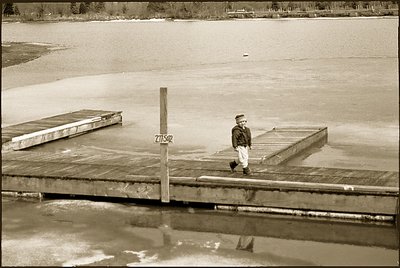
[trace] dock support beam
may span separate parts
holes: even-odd
[[[169,180],[168,157],[168,143],[160,143],[160,170],[161,192],[161,201],[166,203],[170,203],[169,186]],[[160,134],[167,134],[168,132],[167,117],[168,119],[167,104],[167,87],[161,87],[160,90]]]

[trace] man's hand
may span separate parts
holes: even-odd
[[[249,146],[249,149],[252,150],[252,146]]]
[[[236,146],[234,149],[237,153],[238,149]]]

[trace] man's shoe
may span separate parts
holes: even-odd
[[[249,167],[245,167],[247,168],[243,168],[243,174],[246,175],[250,175],[251,173],[251,171]]]
[[[231,170],[231,172],[235,172],[235,170],[234,170],[238,164],[234,161],[233,161],[229,163]]]

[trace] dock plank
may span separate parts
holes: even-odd
[[[305,167],[290,167],[286,166],[257,164],[253,165],[254,172],[251,178],[245,176],[240,172],[231,173],[225,161],[182,160],[175,159],[170,161],[171,195],[171,200],[197,202],[213,202],[223,204],[236,204],[260,206],[271,206],[331,210],[336,211],[374,213],[395,214],[398,195],[398,172],[351,170]],[[64,154],[58,154],[56,159],[46,160],[46,154],[23,151],[10,153],[5,153],[2,162],[2,182],[3,190],[20,190],[22,181],[25,190],[76,194],[77,190],[81,193],[123,197],[156,199],[160,197],[159,190],[159,159],[150,158],[140,159],[130,156],[125,156],[132,164],[127,165],[116,162],[100,163],[92,160],[85,155],[80,156]],[[201,181],[204,176],[224,178],[221,181]],[[383,177],[378,186],[372,181]],[[109,155],[107,159],[117,159],[120,157]],[[346,206],[337,205],[336,199]],[[342,185],[350,185],[349,189],[344,189]],[[256,196],[254,200],[249,198],[249,194]],[[371,179],[365,179],[366,173]],[[322,198],[319,202],[317,196]]]
[[[369,178],[365,177],[365,170],[344,170],[328,168],[322,168],[318,169],[305,167],[294,167],[276,168],[279,166],[269,166],[266,170],[264,164],[253,165],[253,174],[251,178],[293,181],[304,182],[327,183],[362,185],[389,187],[398,187],[398,173],[385,171],[368,171]],[[90,173],[95,174],[102,170],[126,170],[126,173],[149,176],[153,176],[159,172],[159,162],[155,159],[150,159],[136,162],[128,166],[108,163],[107,165],[95,163],[74,160],[64,161],[47,161],[44,155],[40,161],[36,156],[35,160],[21,160],[21,155],[11,160],[3,159],[3,172],[8,172],[10,168],[8,164],[13,163],[13,172],[18,175],[25,174],[39,170],[51,169],[66,171],[62,168],[72,166],[71,171],[83,177]],[[233,177],[246,177],[240,172],[231,173],[225,163],[212,161],[207,162],[203,161],[183,160],[171,160],[170,165],[170,172],[171,176],[199,176],[204,175]],[[83,160],[88,159],[84,156]]]

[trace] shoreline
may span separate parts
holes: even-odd
[[[252,11],[251,15],[238,12],[229,12],[220,16],[192,17],[183,17],[179,16],[173,17],[162,15],[158,17],[144,17],[120,15],[97,14],[67,15],[44,15],[41,17],[37,17],[21,15],[11,15],[2,17],[2,23],[11,23],[15,22],[26,23],[32,22],[37,23],[62,22],[80,22],[103,21],[135,21],[139,22],[154,21],[223,21],[238,20],[282,19],[306,19],[323,18],[327,19],[334,18],[361,18],[398,17],[398,9],[345,9],[341,10],[319,10],[297,11]]]
[[[218,21],[253,21],[276,20],[328,20],[332,19],[336,20],[340,20],[371,19],[398,19],[398,16],[394,15],[382,15],[380,16],[376,15],[374,16],[335,16],[327,17],[329,16],[317,17],[290,17],[268,18],[239,18],[217,19],[174,19],[162,18],[158,19],[154,18],[150,19],[132,19],[128,18],[116,19],[112,18],[108,19],[58,19],[32,20],[5,20],[3,19],[2,23],[6,24],[11,23],[36,23],[38,24],[43,23],[78,22],[108,22],[112,23],[129,22],[137,23],[160,22],[202,22],[209,21],[207,22]]]

